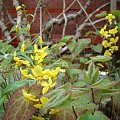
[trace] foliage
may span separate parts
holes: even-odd
[[[107,26],[101,29],[99,33],[105,38],[103,41],[102,45],[91,45],[91,38],[84,38],[76,40],[73,40],[73,36],[66,36],[61,39],[59,43],[53,44],[49,46],[44,43],[41,36],[37,36],[36,40],[32,42],[30,37],[29,41],[21,41],[17,48],[13,48],[13,47],[4,43],[0,42],[1,49],[0,56],[0,74],[1,72],[0,81],[0,115],[4,116],[4,120],[14,120],[23,119],[27,120],[32,119],[44,120],[51,119],[57,120],[62,119],[67,119],[71,117],[70,119],[77,120],[108,120],[109,118],[105,115],[103,110],[107,102],[111,102],[112,109],[113,113],[110,115],[115,117],[115,109],[116,105],[117,97],[120,93],[119,82],[119,72],[113,81],[112,78],[111,67],[110,63],[112,60],[112,55],[115,51],[110,47],[113,47],[118,41],[115,35],[118,33],[118,29],[117,25],[107,31]],[[30,36],[30,25],[27,20],[27,28],[21,29],[18,24],[12,28],[11,31],[16,31],[17,35],[20,36],[27,31]],[[108,27],[113,23],[114,15],[108,14],[107,18],[109,23]],[[103,52],[103,47],[109,49],[111,55],[101,55],[102,50]],[[110,42],[111,36],[113,41],[112,40],[111,46],[108,46],[109,43],[104,44],[105,41]],[[23,9],[20,5],[15,9],[18,11]],[[107,75],[101,75],[102,67]],[[108,71],[105,71],[105,66],[109,67]],[[90,47],[93,52],[89,52]],[[96,55],[93,54],[96,53]]]

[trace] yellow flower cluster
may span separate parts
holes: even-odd
[[[41,87],[41,91],[43,95],[47,93],[47,92],[51,90],[56,86],[57,82],[57,77],[61,69],[62,68],[58,67],[54,69],[45,69],[45,67],[43,63],[44,59],[47,55],[46,49],[47,51],[48,46],[42,47],[44,48],[39,49],[39,46],[36,44],[34,44],[33,47],[33,51],[27,54],[27,51],[26,54],[30,59],[30,61],[29,61],[22,57],[20,59],[18,55],[17,57],[17,52],[14,52],[14,60],[16,64],[15,66],[20,68],[22,79],[24,80],[29,78],[30,79],[36,80],[37,84],[39,84],[43,87]],[[47,97],[36,98],[36,96],[29,93],[24,89],[23,88],[22,92],[25,99],[27,103],[31,101],[35,102],[34,107],[41,109],[46,103],[47,103],[48,99]],[[25,42],[22,43],[24,44],[22,44],[19,52],[25,53],[27,47]],[[33,116],[35,119],[39,119],[44,120],[44,118]],[[39,42],[41,46],[42,43],[42,39],[43,38],[39,37]],[[56,111],[58,112],[58,110],[52,110],[50,113],[51,114],[55,112]],[[31,62],[32,60],[32,64]]]
[[[105,39],[103,40],[102,44],[105,49],[104,57],[105,56],[112,56],[112,53],[116,51],[118,51],[118,46],[116,44],[118,41],[119,37],[117,36],[118,30],[118,26],[116,26],[116,21],[114,20],[115,18],[115,16],[111,14],[108,14],[108,16],[106,16],[107,21],[108,19],[108,24],[103,27],[100,31],[101,36]],[[114,26],[116,27],[113,27]]]
[[[27,79],[27,78],[36,80],[39,85],[40,83],[42,87],[43,85],[42,93],[44,94],[46,93],[51,89],[57,84],[57,75],[58,75],[60,71],[60,67],[58,67],[55,69],[44,69],[44,65],[42,63],[44,59],[47,55],[46,48],[47,50],[48,46],[42,47],[44,48],[39,49],[37,44],[34,44],[33,51],[31,54],[29,54],[30,57],[34,64],[35,65],[31,65],[29,61],[20,59],[19,56],[18,58],[15,51],[14,56],[14,60],[16,63],[16,67],[19,66],[20,66],[21,76],[22,74],[22,79]],[[23,43],[20,50],[22,52],[24,52],[26,48],[25,42],[23,42]],[[43,40],[40,40],[40,44],[41,42]],[[22,66],[23,64],[23,68]]]

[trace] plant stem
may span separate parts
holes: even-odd
[[[75,110],[74,106],[72,106],[72,108],[74,115],[77,120],[78,116]]]
[[[92,102],[95,103],[94,92],[93,88],[91,88],[92,96]]]
[[[111,113],[111,120],[113,116],[114,118],[116,116],[115,111],[114,98],[111,96],[112,109],[111,111],[112,115]]]

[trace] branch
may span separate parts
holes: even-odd
[[[79,0],[77,0],[78,3],[81,8],[87,17],[89,21],[96,31],[97,29],[93,23],[92,25],[92,22],[90,18],[89,17],[89,16],[84,8]]]
[[[65,21],[64,17],[60,17],[62,18],[53,18],[49,21],[46,23],[46,26],[44,30],[42,31],[44,32],[48,30],[53,26],[57,24],[58,25],[64,24],[65,22]],[[67,20],[68,22],[74,19],[75,19],[83,13],[83,10],[82,9],[80,10],[76,13],[66,15]],[[86,4],[84,6],[85,11],[91,3],[92,1],[93,0],[88,0]]]
[[[9,13],[7,8],[4,4],[5,10],[6,8],[6,13],[8,17],[8,19],[10,20],[10,24],[11,22],[14,26],[15,24],[15,22]]]
[[[73,39],[76,40],[80,37],[81,37],[81,32],[85,27],[94,25],[100,22],[106,20],[103,18],[98,20],[97,20],[93,22],[91,23],[93,24],[89,23],[84,23],[80,25],[76,31],[76,33]]]
[[[10,41],[11,39],[10,32],[9,32],[7,27],[4,23],[4,12],[2,11],[3,9],[3,5],[2,0],[0,0],[0,4],[1,4],[0,8],[1,14],[0,27],[2,31],[4,34],[4,38],[6,41]]]
[[[21,31],[21,27],[22,19],[22,10],[20,9],[18,10],[17,11],[17,24],[19,28],[20,32]],[[18,0],[13,0],[13,4],[15,7],[16,8],[20,6]],[[24,36],[22,35],[19,36],[21,42],[22,41],[24,40]]]
[[[92,25],[91,23],[86,23],[94,14],[104,7],[110,4],[110,2],[106,3],[101,6],[92,12],[86,19],[83,23],[84,24],[79,25],[79,26],[76,31],[76,33],[73,39],[76,40],[80,37],[81,37],[81,33],[84,28],[84,27],[93,25],[106,19],[103,18],[98,20],[97,20],[93,22],[92,21]]]
[[[67,23],[67,18],[65,12],[66,2],[67,1],[63,0],[63,14],[65,22],[64,27],[63,25],[63,30],[62,37],[64,37],[66,29]]]
[[[31,26],[34,22],[37,14],[38,9],[40,6],[41,0],[39,0],[36,7],[34,14],[34,17],[31,23]]]
[[[11,41],[11,37],[6,25],[5,26],[4,21],[3,23],[1,19],[0,24],[0,29],[1,27],[3,34],[4,32],[5,40],[10,41]]]

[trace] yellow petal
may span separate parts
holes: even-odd
[[[20,50],[22,52],[24,52],[26,48],[26,45],[24,41],[23,43]]]
[[[46,46],[41,49],[44,51],[49,47],[47,46]]]
[[[34,44],[34,52],[35,54],[38,50],[38,48],[37,44]]]
[[[42,86],[46,87],[49,86],[48,82],[44,81],[42,81],[41,83],[41,87]]]
[[[50,87],[51,84],[52,86],[52,81],[50,77],[48,81]]]
[[[49,113],[50,114],[54,114],[60,112],[60,110],[58,109],[51,109]]]
[[[32,118],[34,118],[36,120],[46,120],[44,118],[35,116],[33,114]]]
[[[30,30],[30,24],[28,22],[27,27],[28,33]]]
[[[43,37],[39,36],[39,43],[42,44],[42,38]]]
[[[39,99],[35,99],[35,96],[29,93],[26,93],[28,92],[24,89],[22,89],[22,91],[23,95],[26,100],[37,101],[39,101]]]
[[[37,66],[33,66],[35,67],[31,69],[32,72],[35,77],[36,75],[36,77],[41,75],[42,71],[42,67],[39,65],[35,65]]]
[[[49,99],[46,97],[41,97],[40,100],[43,106],[44,105],[48,102]]]
[[[36,104],[33,106],[39,109],[44,105],[41,104]]]
[[[42,91],[42,94],[44,94],[48,92],[49,88],[50,87],[44,87]]]
[[[16,9],[17,11],[21,9],[22,7],[21,6],[17,6]]]

